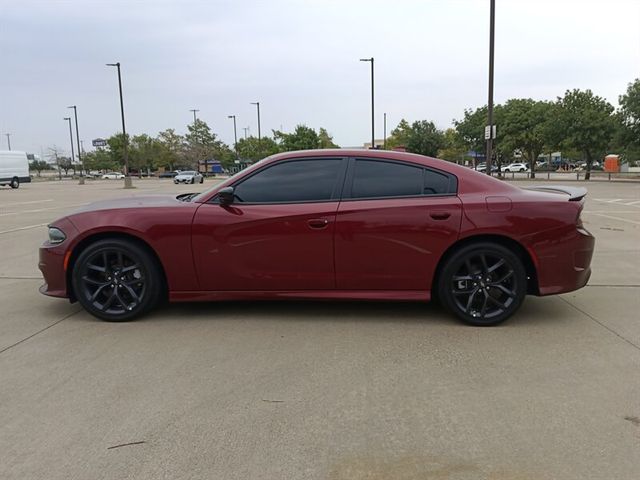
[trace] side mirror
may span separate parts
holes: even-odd
[[[221,205],[228,205],[233,203],[235,195],[234,194],[234,187],[225,187],[218,191],[218,198]]]

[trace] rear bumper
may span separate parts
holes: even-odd
[[[558,237],[540,242],[533,248],[537,263],[539,295],[549,295],[569,292],[585,287],[591,275],[591,261],[595,245],[595,238],[584,228],[573,227]]]

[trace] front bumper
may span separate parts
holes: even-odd
[[[66,298],[70,297],[67,281],[67,274],[66,269],[72,247],[71,244],[71,239],[77,235],[77,230],[70,221],[65,218],[56,222],[51,225],[59,228],[66,234],[67,239],[60,244],[52,245],[47,241],[39,248],[39,261],[38,266],[43,276],[45,282],[39,289],[40,293],[50,296],[57,297]]]

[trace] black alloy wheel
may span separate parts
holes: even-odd
[[[75,294],[79,301],[88,312],[101,319],[109,321],[124,321],[129,320],[147,311],[157,304],[160,297],[162,284],[160,271],[156,261],[146,250],[132,241],[117,239],[108,239],[96,242],[88,246],[80,255],[74,265],[72,281]]]
[[[464,247],[452,255],[443,268],[438,287],[438,293],[446,308],[468,324],[479,326],[489,326],[499,324],[511,316],[520,306],[526,294],[527,286],[526,272],[520,258],[507,248],[499,244],[487,243],[478,243]]]

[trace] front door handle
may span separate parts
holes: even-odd
[[[444,220],[448,219],[451,215],[449,212],[441,211],[430,212],[430,217],[435,220]]]
[[[327,227],[329,223],[329,220],[325,219],[311,219],[307,222],[309,226],[309,227],[315,229],[322,229]]]

